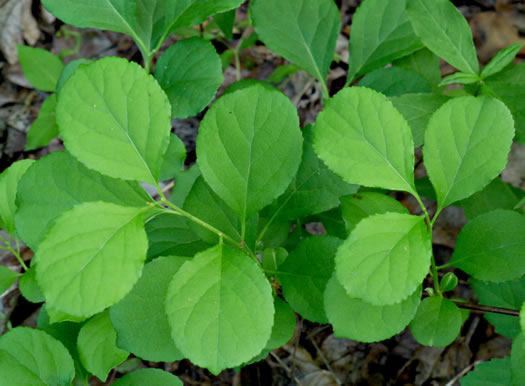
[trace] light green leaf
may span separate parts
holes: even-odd
[[[262,266],[265,271],[274,271],[272,272],[268,272],[269,276],[274,276],[274,273],[278,271],[279,266],[284,263],[289,253],[283,248],[267,248],[263,251],[262,258]]]
[[[372,215],[378,214],[382,214],[390,212],[409,214],[409,210],[398,201],[391,197],[384,194],[373,192],[361,192],[353,195],[342,197],[341,200],[342,215],[345,222],[348,234],[353,231],[360,221]]]
[[[186,158],[186,149],[184,144],[175,133],[170,133],[170,141],[164,159],[161,169],[159,180],[167,180],[173,178],[176,174],[184,172],[184,162]]]
[[[313,236],[300,241],[296,248],[288,256],[285,261],[279,268],[279,280],[281,284],[284,297],[294,310],[307,319],[314,322],[327,323],[323,305],[325,288],[334,270],[334,257],[341,240],[331,236]]]
[[[439,92],[440,90],[437,86],[441,79],[440,60],[435,54],[426,48],[422,48],[409,55],[392,62],[392,66],[415,72],[425,78],[435,91]]]
[[[348,79],[347,84],[351,83],[356,77],[376,69],[380,68],[396,59],[406,56],[422,47],[421,43],[414,32],[406,14],[406,0],[402,0],[394,2],[378,0],[366,0],[359,7],[352,18],[352,33],[350,34]]]
[[[379,306],[368,303],[358,298],[349,297],[344,288],[339,282],[335,274],[328,282],[324,296],[324,305],[328,319],[334,329],[334,335],[363,342],[374,342],[387,339],[401,332],[413,318],[420,303],[421,287],[417,288],[407,299],[398,304]]]
[[[52,94],[43,103],[37,118],[31,125],[27,134],[27,140],[25,148],[25,151],[29,151],[37,149],[38,147],[47,146],[51,140],[59,135],[59,131],[56,122],[56,94]]]
[[[504,209],[513,210],[522,197],[525,196],[525,191],[523,191],[503,182],[500,178],[496,178],[482,190],[478,192],[466,199],[459,202],[459,205],[463,210],[466,216],[469,220],[482,214],[498,209]]]
[[[437,55],[442,58],[456,68],[462,71],[477,74],[479,73],[479,67],[475,47],[472,38],[472,34],[467,22],[456,7],[448,0],[407,0],[407,7],[408,16],[416,34],[427,47]]]
[[[525,277],[517,280],[498,283],[494,283],[482,281],[470,278],[469,281],[473,288],[476,296],[479,300],[480,304],[489,306],[506,308],[519,310],[525,301]],[[492,313],[485,313],[484,316],[495,328],[496,332],[507,337],[513,338],[521,332],[519,320],[515,316]]]
[[[281,219],[291,220],[316,214],[329,210],[339,205],[339,198],[344,195],[357,192],[358,186],[349,184],[345,182],[324,165],[315,153],[312,146],[314,129],[312,125],[309,125],[303,129],[303,155],[302,160],[296,175],[293,179],[290,185],[283,195],[278,198],[269,208],[265,209],[266,212]]]
[[[231,10],[223,13],[219,13],[213,16],[213,19],[217,25],[223,33],[226,39],[233,40],[233,30],[235,22],[236,14],[236,10]]]
[[[184,26],[196,25],[206,21],[207,18],[215,14],[225,12],[239,7],[245,0],[191,0],[191,4],[184,12],[177,21],[174,26],[176,28]]]
[[[223,96],[209,109],[200,126],[197,141],[197,162],[204,178],[209,185],[240,217],[242,223],[285,191],[298,169],[302,151],[302,141],[296,109],[288,97],[278,91],[269,90],[260,86],[255,86]]]
[[[152,368],[147,368],[143,369],[140,369],[124,376],[124,377],[118,379],[113,385],[116,386],[125,386],[148,385],[177,386],[183,386],[183,384],[178,377],[166,371],[160,369]]]
[[[510,357],[503,358],[498,358],[485,362],[480,363],[475,366],[474,370],[470,372],[465,376],[460,379],[461,386],[506,386],[511,385],[511,368]]]
[[[183,207],[185,201],[192,187],[196,180],[201,174],[197,164],[193,164],[191,167],[186,170],[181,172],[177,172],[175,176],[174,187],[171,192],[170,201],[179,207]]]
[[[12,236],[15,236],[15,213],[17,209],[16,196],[18,187],[21,179],[34,161],[28,159],[15,162],[0,174],[0,226]],[[35,193],[33,186],[33,194]]]
[[[517,386],[525,384],[525,366],[522,365],[525,363],[525,342],[524,333],[521,333],[513,340],[510,358],[511,364],[511,383],[513,386]]]
[[[455,274],[451,272],[447,272],[441,279],[440,281],[440,285],[442,292],[446,292],[451,291],[455,289],[458,283],[458,279],[456,275]]]
[[[159,59],[156,66],[155,77],[168,96],[172,107],[172,118],[185,118],[196,115],[204,109],[211,101],[224,80],[220,58],[212,44],[204,39],[194,37],[180,41],[168,48]]]
[[[442,95],[428,94],[406,94],[399,96],[390,98],[390,100],[394,106],[405,118],[411,129],[415,147],[420,147],[424,141],[424,135],[428,121],[434,112],[441,106],[451,98]]]
[[[114,177],[147,182],[155,184],[158,180],[165,152],[168,146],[171,127],[171,108],[167,97],[155,80],[136,64],[120,58],[108,57],[99,60],[89,65],[79,67],[62,88],[57,107],[57,122],[66,148],[85,165],[102,173]]]
[[[452,258],[449,264],[459,268],[475,278],[492,282],[499,282],[517,279],[525,274],[525,266],[522,262],[525,258],[525,240],[522,236],[525,232],[525,217],[517,212],[506,210],[495,210],[479,216],[468,222],[460,232]]]
[[[105,311],[91,318],[81,329],[78,335],[77,346],[81,362],[88,371],[93,374],[103,382],[105,382],[110,371],[114,367],[125,361],[130,356],[128,352],[117,347],[116,343],[117,335],[110,318],[108,311]]]
[[[17,210],[15,220],[17,231],[22,240],[35,251],[55,218],[64,212],[83,202],[102,201],[128,206],[141,207],[153,200],[137,182],[129,182],[104,176],[87,168],[68,153],[60,151],[51,154],[34,163],[20,181],[17,194]],[[38,194],[35,194],[35,187],[39,187]]]
[[[477,83],[479,83],[481,80],[480,76],[476,74],[460,72],[455,73],[447,76],[440,81],[439,86],[444,86],[452,84],[456,84],[467,85]]]
[[[70,62],[66,65],[62,71],[59,79],[57,83],[56,94],[59,95],[61,90],[65,83],[81,65],[85,65],[93,63],[93,60],[80,58],[82,59],[77,59]]]
[[[439,296],[432,296],[422,300],[420,305],[414,318],[410,324],[410,330],[412,334],[418,342],[424,345],[438,347],[444,347],[452,343],[459,334],[462,323],[462,319],[460,310],[454,303],[447,299]]]
[[[168,257],[160,257],[145,265],[142,276],[129,294],[117,304],[110,308],[110,315],[112,323],[117,333],[117,342],[119,347],[129,351],[144,360],[159,362],[172,362],[184,358],[173,342],[167,317],[164,311],[168,286],[175,274],[189,258],[170,256]]]
[[[331,99],[325,109],[318,115],[314,138],[314,149],[327,166],[344,178],[347,182],[362,185],[411,192],[415,191],[413,174],[414,160],[413,141],[410,128],[403,117],[386,97],[370,89],[358,87],[344,89]]]
[[[85,321],[89,317],[81,316],[77,316],[66,313],[59,310],[47,303],[46,304],[46,310],[48,314],[50,323],[54,324],[55,323],[59,323],[67,321],[78,323]]]
[[[64,66],[61,60],[50,52],[41,48],[18,45],[17,47],[19,60],[24,74],[28,81],[36,88],[44,91],[55,92],[57,83]]]
[[[274,315],[274,310],[271,286],[257,264],[239,250],[223,245],[219,245],[198,254],[191,260],[185,263],[175,275],[169,287],[166,302],[166,310],[175,343],[182,353],[196,365],[207,368],[216,375],[226,368],[242,364],[261,352],[270,337]]]
[[[425,166],[433,186],[437,194],[439,210],[469,196],[482,189],[504,169],[514,134],[513,120],[510,112],[502,102],[492,98],[458,97],[447,102],[438,109],[429,120],[425,134],[425,144],[423,150]]]
[[[4,266],[0,265],[0,295],[1,295],[11,287],[11,286],[16,280],[21,275]]]
[[[417,73],[397,67],[390,67],[376,70],[368,74],[359,81],[358,86],[370,88],[379,92],[389,97],[398,96],[403,94],[422,93],[432,93],[432,88],[428,82],[428,81]]]
[[[511,111],[514,117],[517,134],[515,140],[525,144],[525,63],[517,65],[510,65],[507,69],[484,80],[480,93],[484,95],[495,97],[504,102]]]
[[[45,298],[41,291],[36,279],[36,265],[33,261],[31,268],[22,275],[19,280],[19,289],[23,297],[27,300],[33,303],[40,303],[45,301]]]
[[[36,255],[37,263],[37,281],[49,305],[61,311],[77,316],[90,316],[118,302],[129,292],[140,276],[147,251],[148,244],[142,221],[143,208],[122,207],[111,203],[95,202],[80,204],[58,217],[44,239],[40,244]]]
[[[503,49],[497,52],[495,56],[491,60],[481,71],[481,78],[484,79],[497,73],[502,71],[505,67],[512,63],[512,62],[518,53],[524,45],[523,43],[514,43]]]
[[[333,58],[336,42],[341,26],[341,16],[333,0],[319,0],[314,2],[307,0],[256,0],[251,3],[251,9],[254,26],[259,37],[269,49],[302,68],[324,85]]]
[[[161,256],[174,255],[192,257],[198,252],[208,249],[210,245],[201,240],[190,228],[185,218],[170,214],[161,214],[145,224],[145,229],[148,236],[149,243],[148,254],[148,260]]]
[[[64,386],[71,385],[75,372],[72,358],[64,346],[59,342],[44,332],[38,330],[22,327],[18,327],[4,334],[0,339],[0,385],[4,386],[19,385],[51,385]]]
[[[361,221],[338,250],[335,260],[337,277],[340,282],[345,288],[349,296],[353,298],[359,298],[374,305],[388,305],[400,302],[412,294],[428,273],[432,251],[430,238],[423,218],[407,214],[393,213],[388,213],[370,216]]]

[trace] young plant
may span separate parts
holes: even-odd
[[[251,13],[256,33],[267,46],[318,80],[327,103],[314,124],[300,129],[296,108],[283,93],[267,84],[238,84],[213,103],[202,120],[197,138],[197,164],[184,172],[185,146],[171,131],[171,119],[195,115],[207,106],[223,81],[220,60],[212,45],[199,37],[182,40],[162,53],[151,76],[151,59],[174,28],[199,23],[214,13],[235,9],[242,1],[138,1],[127,7],[115,1],[44,0],[46,7],[67,23],[82,27],[97,27],[131,34],[144,56],[145,68],[121,58],[74,62],[49,77],[43,89],[58,92],[43,112],[57,128],[66,148],[36,161],[18,161],[0,176],[0,223],[10,236],[3,247],[13,252],[26,272],[20,277],[19,290],[30,301],[43,303],[36,330],[17,327],[0,338],[0,381],[40,384],[86,383],[91,374],[106,382],[109,372],[132,354],[147,361],[171,362],[185,358],[213,373],[258,361],[293,337],[295,326],[294,311],[310,321],[332,324],[335,335],[365,342],[385,340],[409,327],[421,344],[442,347],[454,342],[466,317],[459,307],[500,313],[486,316],[502,334],[515,338],[511,357],[480,365],[463,383],[506,370],[509,384],[522,384],[525,352],[519,319],[513,317],[524,301],[525,217],[515,209],[524,195],[497,179],[506,164],[513,137],[521,128],[521,88],[509,92],[504,84],[522,79],[523,67],[511,65],[517,45],[500,52],[480,73],[470,30],[462,16],[448,0],[406,0],[394,2],[366,0],[355,13],[350,41],[349,85],[364,74],[358,86],[346,87],[330,98],[327,77],[340,27],[340,15],[333,0],[251,0]],[[451,262],[438,266],[432,252],[432,229],[441,211],[459,202],[470,220],[461,232]],[[446,296],[459,282],[451,271],[439,278],[439,270],[454,266],[467,273],[480,302],[494,307],[472,306]],[[143,369],[120,378],[115,384],[182,384],[175,376],[155,369]],[[414,178],[414,148],[421,146],[430,184],[423,195],[434,195],[438,207],[433,214],[424,206],[422,185]],[[412,195],[421,207],[421,215],[412,214],[384,191],[401,191]],[[23,69],[37,88],[40,76],[30,63],[42,53],[21,47]],[[305,235],[301,225],[314,219],[324,223],[327,236]],[[438,56],[463,72],[441,80]],[[4,267],[0,271],[0,291],[10,286],[19,275]],[[459,97],[443,94],[443,86],[452,82],[468,85]],[[29,269],[20,255],[19,239],[36,252]],[[169,200],[159,182],[175,177],[174,187]],[[233,23],[230,14],[216,21],[227,32]],[[143,182],[155,187],[155,197],[144,191]]]

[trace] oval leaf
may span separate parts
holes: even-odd
[[[462,323],[462,319],[460,310],[454,303],[449,300],[439,296],[433,296],[428,298],[423,299],[412,322],[410,324],[410,331],[419,343],[429,346],[440,347],[444,347],[452,343],[459,334]]]
[[[338,279],[345,288],[350,297],[356,297],[375,305],[387,305],[401,302],[414,292],[417,287],[428,273],[432,251],[430,238],[423,218],[407,214],[393,213],[388,213],[371,216],[362,220],[338,250],[336,257],[336,271]]]
[[[141,216],[145,209],[118,206],[110,203],[95,202],[81,204],[66,212],[57,219],[40,245],[36,254],[37,264],[37,280],[48,303],[59,310],[77,316],[90,316],[116,303],[128,293],[139,278],[146,256],[148,243]]]
[[[274,310],[271,286],[255,262],[238,250],[224,245],[219,245],[198,254],[191,260],[185,263],[175,275],[169,287],[166,302],[166,311],[175,343],[185,356],[198,366],[209,368],[212,373],[217,374],[226,368],[242,364],[261,352],[270,337],[274,315]]]
[[[209,185],[240,217],[242,224],[249,217],[268,204],[286,189],[297,171],[301,159],[302,147],[302,140],[296,108],[284,94],[258,86],[253,86],[224,96],[212,105],[201,123],[197,140],[197,162],[204,178]]]
[[[91,64],[79,67],[62,88],[57,107],[57,122],[66,147],[71,153],[87,166],[109,176],[152,183],[158,182],[164,154],[168,146],[171,127],[171,108],[167,97],[153,77],[149,76],[139,65],[120,58],[110,57],[101,59]]]
[[[333,326],[335,336],[365,342],[375,342],[387,339],[401,332],[413,318],[419,305],[422,291],[420,287],[405,300],[397,304],[381,306],[373,305],[358,298],[350,298],[344,288],[339,282],[334,274],[327,285],[324,300],[325,309],[329,321]]]
[[[56,122],[56,94],[51,94],[44,102],[41,107],[38,117],[31,125],[27,134],[27,143],[26,141],[25,151],[36,150],[38,147],[47,146],[51,140],[59,135],[59,131]]]
[[[516,56],[524,46],[524,44],[519,42],[510,45],[507,47],[499,51],[483,69],[481,72],[481,78],[483,79],[493,75],[501,71],[513,61]]]
[[[61,73],[64,67],[64,65],[61,60],[50,52],[41,48],[19,45],[17,47],[19,60],[25,77],[36,88],[45,91],[54,92]]]
[[[169,372],[154,368],[147,368],[138,370],[124,376],[112,384],[115,386],[125,386],[148,385],[179,386],[184,386],[181,380],[177,377]]]
[[[482,385],[491,386],[506,386],[511,385],[511,368],[510,357],[506,357],[504,358],[498,358],[485,362],[480,363],[475,366],[474,370],[470,372],[465,376],[460,379],[461,386],[478,386]]]
[[[440,107],[430,118],[425,134],[425,144],[423,150],[425,165],[431,181],[436,191],[439,205],[441,209],[457,201],[465,198],[482,189],[504,169],[514,134],[514,124],[511,113],[503,103],[493,98],[458,97],[451,100]]]
[[[495,210],[479,216],[468,222],[460,233],[450,264],[461,269],[477,279],[494,282],[499,282],[517,279],[525,274],[525,266],[523,262],[525,258],[525,217],[513,211],[505,210]]]
[[[413,141],[410,128],[403,117],[385,96],[370,89],[358,87],[344,89],[334,96],[317,118],[314,140],[314,148],[319,156],[328,166],[348,182],[368,186],[411,192],[415,192],[413,171],[414,163]]]

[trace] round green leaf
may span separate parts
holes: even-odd
[[[411,130],[404,118],[384,95],[370,89],[359,87],[351,87],[342,90],[332,98],[317,119],[314,140],[314,148],[321,159],[334,171],[348,182],[367,186],[411,192],[415,192],[413,171],[414,165],[414,147]]]
[[[346,241],[339,248],[335,259],[337,276],[340,282],[345,288],[349,296],[353,298],[358,298],[375,305],[387,305],[401,302],[414,292],[417,287],[428,273],[432,251],[430,238],[423,218],[407,214],[391,213],[372,215],[364,219],[359,223]]]
[[[166,302],[166,310],[171,328],[172,336],[176,345],[186,357],[196,365],[207,368],[216,375],[225,368],[237,366],[249,360],[261,352],[270,338],[274,316],[274,310],[271,286],[257,264],[239,250],[220,244],[198,254],[191,260],[185,263],[175,275],[169,287]]]
[[[506,386],[511,385],[511,368],[510,357],[503,358],[490,359],[492,360],[480,363],[475,366],[474,370],[470,372],[465,376],[460,379],[461,386],[478,386],[482,385],[489,386]]]
[[[511,375],[512,385],[521,385],[525,384],[525,366],[523,365],[525,362],[525,338],[523,333],[521,333],[513,340],[510,358],[511,362]]]
[[[279,267],[279,280],[281,284],[284,297],[296,312],[308,320],[326,324],[327,320],[324,310],[324,294],[327,283],[332,275],[334,268],[334,257],[338,248],[341,243],[340,239],[330,236],[314,236],[302,240]]]
[[[141,369],[134,372],[126,375],[112,384],[115,386],[129,386],[146,385],[179,386],[183,386],[183,384],[178,377],[166,371],[154,368],[148,368],[144,369]]]
[[[78,335],[77,346],[82,365],[91,373],[98,377],[101,381],[105,382],[108,375],[112,368],[125,361],[130,356],[128,352],[117,347],[116,343],[117,335],[111,323],[109,312],[106,311],[95,316],[86,323],[80,330]]]
[[[275,198],[285,191],[297,171],[301,159],[302,149],[302,140],[296,108],[284,94],[258,86],[253,86],[224,96],[212,105],[201,123],[197,140],[197,162],[204,178],[210,186],[240,217],[243,222],[249,217],[268,204]]]
[[[155,71],[155,77],[168,96],[172,107],[172,118],[185,118],[196,115],[204,109],[211,101],[224,80],[220,58],[211,42],[195,37],[188,39],[182,40],[169,47],[158,60]]]
[[[38,330],[22,327],[18,327],[4,334],[0,339],[0,385],[6,386],[26,384],[31,385],[55,385],[65,386],[70,385],[75,374],[73,361],[68,351],[61,343],[44,332]]]
[[[405,300],[397,304],[381,306],[373,305],[358,298],[350,298],[334,274],[327,285],[324,297],[324,304],[327,316],[334,329],[334,335],[363,342],[374,342],[387,339],[402,331],[413,318],[419,305],[422,291],[420,286]]]
[[[459,234],[454,252],[450,264],[461,269],[477,279],[493,282],[499,282],[517,279],[525,274],[525,266],[523,262],[525,258],[525,217],[517,212],[506,210],[496,210],[481,215],[468,222]]]
[[[45,91],[54,92],[59,78],[64,66],[61,60],[50,52],[41,48],[18,45],[17,47],[19,60],[25,77],[36,88]]]
[[[482,189],[504,169],[514,134],[514,122],[511,114],[507,107],[499,100],[487,97],[473,97],[469,96],[451,99],[440,107],[431,117],[427,125],[423,150],[425,164],[428,174],[436,192],[440,209],[465,198]]]
[[[158,182],[164,154],[168,146],[171,127],[171,108],[167,97],[153,77],[147,74],[139,65],[120,58],[108,57],[78,68],[62,88],[57,106],[57,121],[64,144],[71,153],[87,166],[109,176],[152,183]]]
[[[418,342],[424,345],[439,347],[444,347],[452,343],[459,334],[462,323],[462,319],[460,310],[454,303],[447,299],[439,296],[434,296],[423,299],[414,318],[410,324],[410,331]]]
[[[182,359],[183,356],[175,346],[172,339],[167,317],[164,310],[168,286],[174,275],[188,258],[171,256],[169,257],[160,257],[145,265],[142,276],[132,290],[125,298],[110,309],[110,316],[118,337],[118,346],[131,352],[144,360],[159,362],[171,362]]]
[[[143,209],[119,206],[111,203],[95,202],[81,204],[66,212],[57,219],[40,245],[36,254],[37,264],[37,281],[48,303],[58,310],[77,316],[90,316],[118,302],[129,292],[140,276],[147,251],[148,243],[142,220]]]
[[[59,151],[46,156],[34,163],[20,181],[16,198],[17,208],[15,222],[18,234],[26,244],[36,251],[37,247],[56,217],[80,203],[96,201],[110,202],[127,206],[143,207],[145,203],[153,200],[136,181],[125,181],[105,176],[87,168],[67,152]],[[35,187],[38,187],[38,194],[35,194]]]

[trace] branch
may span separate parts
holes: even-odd
[[[497,307],[480,305],[458,302],[453,302],[460,308],[467,309],[473,312],[478,313],[484,313],[488,312],[507,315],[519,317],[521,311],[510,309]]]

